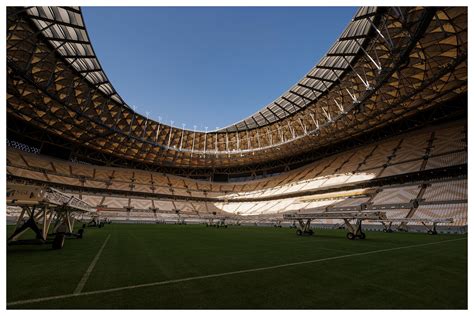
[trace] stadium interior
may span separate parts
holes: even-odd
[[[121,98],[105,74],[94,51],[79,7],[7,7],[7,224],[7,308],[227,308],[467,308],[467,101],[467,7],[361,7],[320,61],[293,87],[254,114],[225,128],[205,132],[185,129],[155,121],[137,112]],[[314,258],[303,256],[278,257],[279,252],[310,253],[312,245],[368,253],[380,248],[361,248],[379,240],[382,248],[392,249],[443,242],[457,251],[450,254],[459,266],[459,274],[451,276],[453,300],[421,299],[396,302],[380,299],[358,303],[347,297],[341,305],[303,298],[266,298],[261,301],[216,299],[208,301],[174,301],[163,292],[161,301],[127,298],[129,305],[117,302],[123,299],[101,286],[83,292],[82,276],[95,254],[101,255],[97,268],[117,234],[136,240],[146,232],[155,243],[168,242],[173,234],[201,238],[207,233],[223,244],[214,245],[214,261],[222,260],[222,269],[185,268],[190,274],[165,275],[178,281],[176,291],[198,297],[209,292],[177,288],[181,279],[207,275],[238,273],[231,284],[235,285],[242,271],[285,264],[297,261],[300,273],[307,267],[299,264]],[[88,247],[92,253],[71,279],[71,291],[56,285],[37,294],[24,288],[45,287],[28,273],[20,277],[27,268],[24,249],[29,249],[36,274],[41,275],[41,249],[51,249],[58,249],[48,256]],[[259,236],[270,244],[258,247],[275,247],[275,259],[263,260],[253,267],[247,262],[234,268],[223,247],[230,244],[238,255],[241,243],[250,245]],[[110,289],[138,285],[140,277],[131,275],[124,283],[110,284]],[[435,249],[423,257],[428,260],[443,251]],[[103,291],[103,301],[93,298],[95,291]],[[156,282],[149,274],[142,284]],[[310,294],[312,288],[302,285],[300,290]],[[423,269],[412,262],[408,254],[405,263]],[[308,274],[320,275],[321,271],[308,269]],[[447,258],[432,259],[442,265]],[[389,269],[396,270],[397,262],[392,262]],[[395,271],[402,280],[408,275]],[[331,259],[342,253],[329,253]],[[302,294],[295,287],[293,295]]]

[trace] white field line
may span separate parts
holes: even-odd
[[[104,242],[96,255],[78,284],[76,288],[73,293],[77,294],[81,293],[86,283],[96,264],[99,258],[109,239],[111,235],[109,234]]]
[[[199,276],[149,283],[129,286],[120,287],[108,289],[77,293],[53,296],[33,299],[15,301],[6,304],[10,306],[40,302],[82,296],[100,294],[120,291],[132,289],[156,286],[171,284],[203,279],[220,277],[239,274],[261,271],[287,267],[328,261],[366,255],[405,249],[421,247],[438,244],[462,240],[466,240],[467,237],[461,238],[421,244],[397,247],[377,250],[359,253],[355,253],[331,257],[312,260],[296,262],[265,267],[227,272],[222,273]]]

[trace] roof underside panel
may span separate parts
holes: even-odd
[[[31,7],[27,9],[27,13],[41,33],[46,38],[59,54],[63,56],[84,78],[108,97],[113,99],[117,102],[124,106],[129,107],[120,97],[108,79],[99,62],[95,54],[87,33],[80,8],[78,7]]]
[[[309,73],[284,94],[254,114],[241,121],[219,130],[221,132],[232,132],[252,129],[264,126],[281,120],[303,109],[314,102],[329,89],[344,73],[348,69],[363,45],[364,40],[369,33],[371,20],[375,14],[377,7],[363,7],[358,10],[353,19],[329,51]],[[27,9],[27,13],[36,26],[53,47],[61,55],[89,82],[109,98],[130,109],[116,91],[104,72],[95,54],[86,30],[81,11],[79,7],[31,7]]]
[[[467,89],[467,9],[460,7],[437,8],[431,7],[393,7],[380,9],[362,8],[341,36],[308,74],[284,94],[247,119],[237,123],[224,132],[215,131],[205,132],[185,130],[158,123],[126,107],[107,79],[93,51],[78,8],[35,8],[9,7],[7,18],[7,64],[8,70],[7,111],[12,123],[8,131],[24,130],[16,124],[42,129],[47,133],[31,133],[39,142],[50,141],[50,136],[60,137],[60,146],[77,149],[78,157],[103,163],[120,160],[123,166],[132,162],[143,166],[199,169],[234,168],[246,173],[258,163],[273,167],[275,163],[282,166],[290,161],[299,161],[300,156],[321,149],[322,153],[331,146],[358,138],[406,119],[436,110],[436,118],[460,115],[459,108],[447,111],[443,103],[465,96]],[[443,106],[443,110],[437,111],[437,106]]]
[[[368,35],[371,28],[371,23],[376,11],[376,7],[363,7],[358,10],[353,19],[338,39],[316,66],[309,71],[308,74],[289,90],[273,102],[249,117],[241,121],[221,129],[218,131],[225,132],[232,132],[261,127],[280,120],[299,111],[312,104],[332,86],[350,67],[356,56],[361,50],[365,39]]]

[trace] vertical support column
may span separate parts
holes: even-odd
[[[184,129],[185,125],[183,122],[182,127],[182,131],[181,135],[180,144],[179,150],[183,149],[182,148],[184,133]]]
[[[260,138],[258,129],[257,128],[256,132],[258,147],[259,148],[261,148]]]
[[[228,132],[226,131],[225,135],[226,149],[227,153],[229,151],[228,140]]]
[[[248,145],[248,149],[251,149],[251,143],[249,135],[248,130],[246,130],[247,141]]]
[[[207,143],[207,132],[208,128],[207,126],[205,127],[206,131],[204,135],[204,156],[205,158]]]
[[[44,240],[46,240],[48,231],[48,227],[49,227],[47,215],[48,209],[46,205],[45,208],[43,210],[44,216],[43,214],[42,236]]]
[[[195,144],[196,129],[196,125],[194,125],[193,138],[192,143],[191,158],[193,157],[194,148]]]
[[[239,133],[237,130],[236,135],[237,147],[237,151],[241,150],[240,149],[240,144]]]

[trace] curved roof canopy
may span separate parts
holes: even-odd
[[[28,15],[42,34],[62,57],[88,81],[109,97],[124,106],[128,106],[118,94],[107,77],[101,66],[99,61],[96,56],[89,38],[80,8],[81,7],[31,7],[26,10]]]
[[[300,81],[276,100],[248,118],[220,130],[205,132],[186,130],[157,122],[135,112],[120,98],[102,69],[89,40],[80,9],[76,7],[30,7],[26,8],[8,8],[7,59],[7,108],[8,114],[68,141],[100,156],[111,155],[127,161],[180,168],[218,168],[239,167],[291,157],[359,136],[438,105],[467,91],[467,9],[459,7],[447,8],[423,7],[360,8],[346,29],[317,65]]]
[[[296,84],[286,92],[271,103],[267,105],[257,112],[245,119],[219,130],[222,131],[233,131],[251,129],[261,127],[273,123],[289,116],[312,104],[332,87],[351,66],[355,58],[362,48],[365,40],[371,29],[371,22],[376,12],[376,7],[363,7],[358,10],[353,19],[319,63],[315,66]]]
[[[226,132],[240,131],[262,127],[283,119],[301,110],[316,101],[319,97],[330,89],[351,66],[355,57],[360,51],[371,28],[371,23],[376,12],[376,7],[362,7],[357,12],[352,20],[335,43],[317,65],[310,70],[307,75],[284,94],[249,117],[219,130],[219,132]],[[79,7],[32,7],[27,9],[27,13],[38,29],[57,51],[75,69],[88,81],[109,97],[124,106],[129,107],[116,91],[103,70],[95,54],[87,33],[86,27]]]

